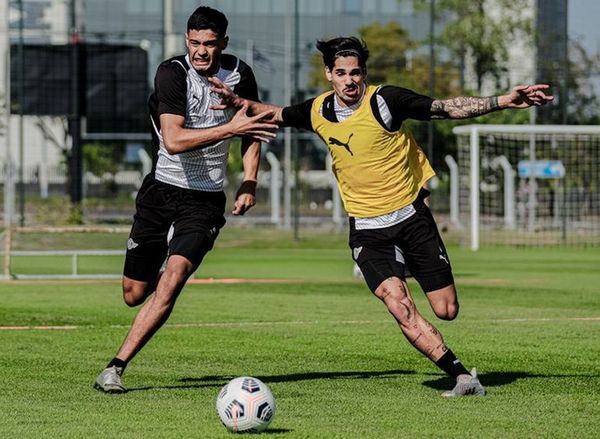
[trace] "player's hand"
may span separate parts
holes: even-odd
[[[276,137],[276,133],[268,130],[276,130],[278,125],[263,121],[272,119],[274,115],[274,111],[270,110],[253,116],[247,116],[248,105],[246,101],[234,116],[229,123],[234,135],[239,136],[247,136],[259,141],[269,143],[272,139]]]
[[[232,212],[233,215],[240,216],[242,215],[255,205],[256,199],[255,195],[256,187],[256,181],[246,180],[240,186],[237,192],[236,196],[236,200],[234,204],[234,208]]]
[[[220,104],[211,105],[209,108],[215,110],[224,110],[231,107],[235,108],[239,108],[243,106],[244,100],[234,93],[233,90],[219,79],[217,77],[211,76],[206,79],[212,84],[210,91],[215,94],[219,96],[221,100]]]
[[[507,95],[508,101],[508,106],[512,108],[527,108],[533,106],[540,106],[553,101],[554,97],[551,95],[546,94],[546,90],[550,87],[546,84],[537,84],[533,85],[521,85],[513,88],[509,95]]]
[[[241,194],[236,200],[234,204],[234,208],[231,213],[236,216],[241,216],[245,214],[249,209],[255,205],[255,196],[248,194]]]

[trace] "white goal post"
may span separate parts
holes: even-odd
[[[472,250],[476,250],[482,245],[544,246],[552,245],[585,246],[600,246],[600,126],[548,125],[467,125],[452,129],[457,138],[457,161],[459,169],[459,213],[455,212]]]

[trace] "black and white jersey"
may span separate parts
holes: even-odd
[[[152,135],[155,148],[153,160],[153,172],[156,180],[183,188],[212,192],[221,191],[224,183],[230,139],[221,140],[212,145],[174,155],[169,154],[165,148],[160,125],[160,115],[165,113],[179,115],[185,117],[185,128],[204,129],[222,125],[230,121],[235,113],[234,109],[220,110],[213,110],[208,107],[220,102],[219,97],[210,92],[211,85],[205,76],[200,75],[192,68],[187,55],[172,58],[160,64],[155,77],[155,89],[149,100],[149,106],[153,129]],[[257,85],[251,68],[239,58],[223,53],[219,70],[215,75],[241,97],[258,101]]]

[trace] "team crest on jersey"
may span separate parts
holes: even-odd
[[[351,154],[349,155],[353,155],[353,154],[350,148],[350,140],[353,135],[353,133],[351,133],[348,138],[347,142],[343,142],[339,140],[334,137],[329,137],[328,141],[329,145],[338,146],[342,146]]]

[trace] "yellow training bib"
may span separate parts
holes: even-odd
[[[326,97],[334,92],[323,93],[314,100],[311,111],[311,121],[314,131],[327,145],[332,157],[332,166],[346,211],[352,217],[372,217],[389,213],[411,204],[416,198],[421,187],[435,174],[424,153],[409,132],[403,128],[396,132],[391,132],[382,127],[373,114],[370,103],[371,98],[379,87],[368,86],[361,104],[350,117],[341,122],[330,122],[318,112]]]

